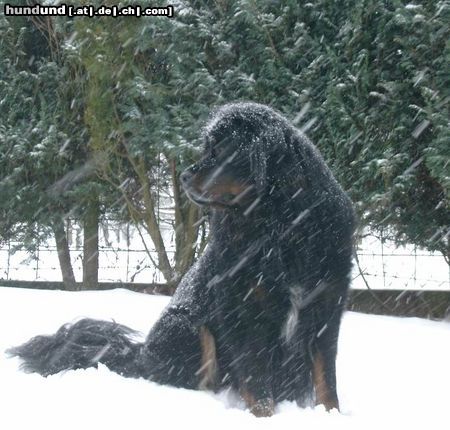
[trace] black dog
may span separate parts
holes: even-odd
[[[25,370],[46,376],[67,369],[94,367],[100,362],[124,376],[143,377],[160,383],[189,388],[219,388],[230,385],[238,390],[251,411],[258,416],[272,415],[275,403],[286,399],[305,404],[313,399],[327,408],[338,408],[335,367],[339,327],[350,281],[354,214],[350,200],[338,184],[315,147],[281,115],[263,105],[243,103],[226,105],[218,110],[204,129],[204,154],[201,160],[181,175],[185,191],[193,201],[209,210],[210,240],[206,251],[182,280],[173,298],[142,344],[133,342],[133,331],[116,323],[86,319],[63,327],[54,335],[37,337],[8,352],[23,359]]]

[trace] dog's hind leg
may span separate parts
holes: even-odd
[[[193,324],[190,320],[189,314],[175,306],[169,306],[151,329],[141,350],[139,365],[143,377],[158,383],[191,389],[197,389],[201,379],[202,356],[201,335],[200,327]]]
[[[202,390],[212,390],[216,392],[218,380],[217,382],[218,369],[216,345],[214,336],[206,326],[202,326],[200,329],[201,359],[201,366],[196,373],[200,378],[198,388]]]

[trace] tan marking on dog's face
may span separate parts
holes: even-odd
[[[230,204],[239,196],[244,194],[249,187],[247,183],[238,180],[227,176],[219,177],[217,178],[207,186],[203,185],[208,181],[200,173],[194,176],[192,183],[192,190],[198,195],[213,202],[226,204]]]
[[[227,207],[239,206],[247,204],[255,199],[255,186],[252,176],[248,152],[238,150],[230,139],[225,139],[214,144],[210,144],[205,148],[205,152],[200,160],[185,171],[185,178],[183,186],[189,198],[199,205],[205,205],[224,208]]]

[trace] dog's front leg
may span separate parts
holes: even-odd
[[[273,415],[275,406],[273,396],[271,391],[268,387],[264,387],[260,380],[258,384],[251,384],[245,381],[240,381],[240,387],[239,391],[241,396],[250,412],[257,417],[269,417]]]
[[[274,415],[274,400],[272,387],[273,383],[273,366],[270,348],[271,343],[268,338],[267,332],[263,329],[264,325],[259,325],[252,320],[246,322],[241,320],[235,329],[230,330],[228,334],[229,338],[225,341],[225,345],[230,346],[230,351],[232,356],[231,369],[231,376],[234,381],[234,385],[238,387],[241,396],[249,410],[257,417],[268,417]]]

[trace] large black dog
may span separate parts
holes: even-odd
[[[258,416],[271,416],[275,403],[287,399],[303,405],[313,400],[329,409],[338,407],[335,366],[339,327],[350,281],[354,213],[350,200],[338,184],[315,147],[282,116],[266,106],[250,103],[227,104],[214,114],[204,129],[204,151],[202,159],[181,175],[183,186],[190,199],[209,210],[210,236],[208,248],[183,279],[171,301],[142,344],[133,341],[133,331],[117,323],[84,319],[72,325],[65,325],[55,335],[35,337],[25,344],[11,349],[8,353],[23,358],[25,370],[46,376],[67,369],[94,367],[100,362],[124,376],[139,377],[180,387],[218,389],[228,385],[238,390],[251,411]]]

